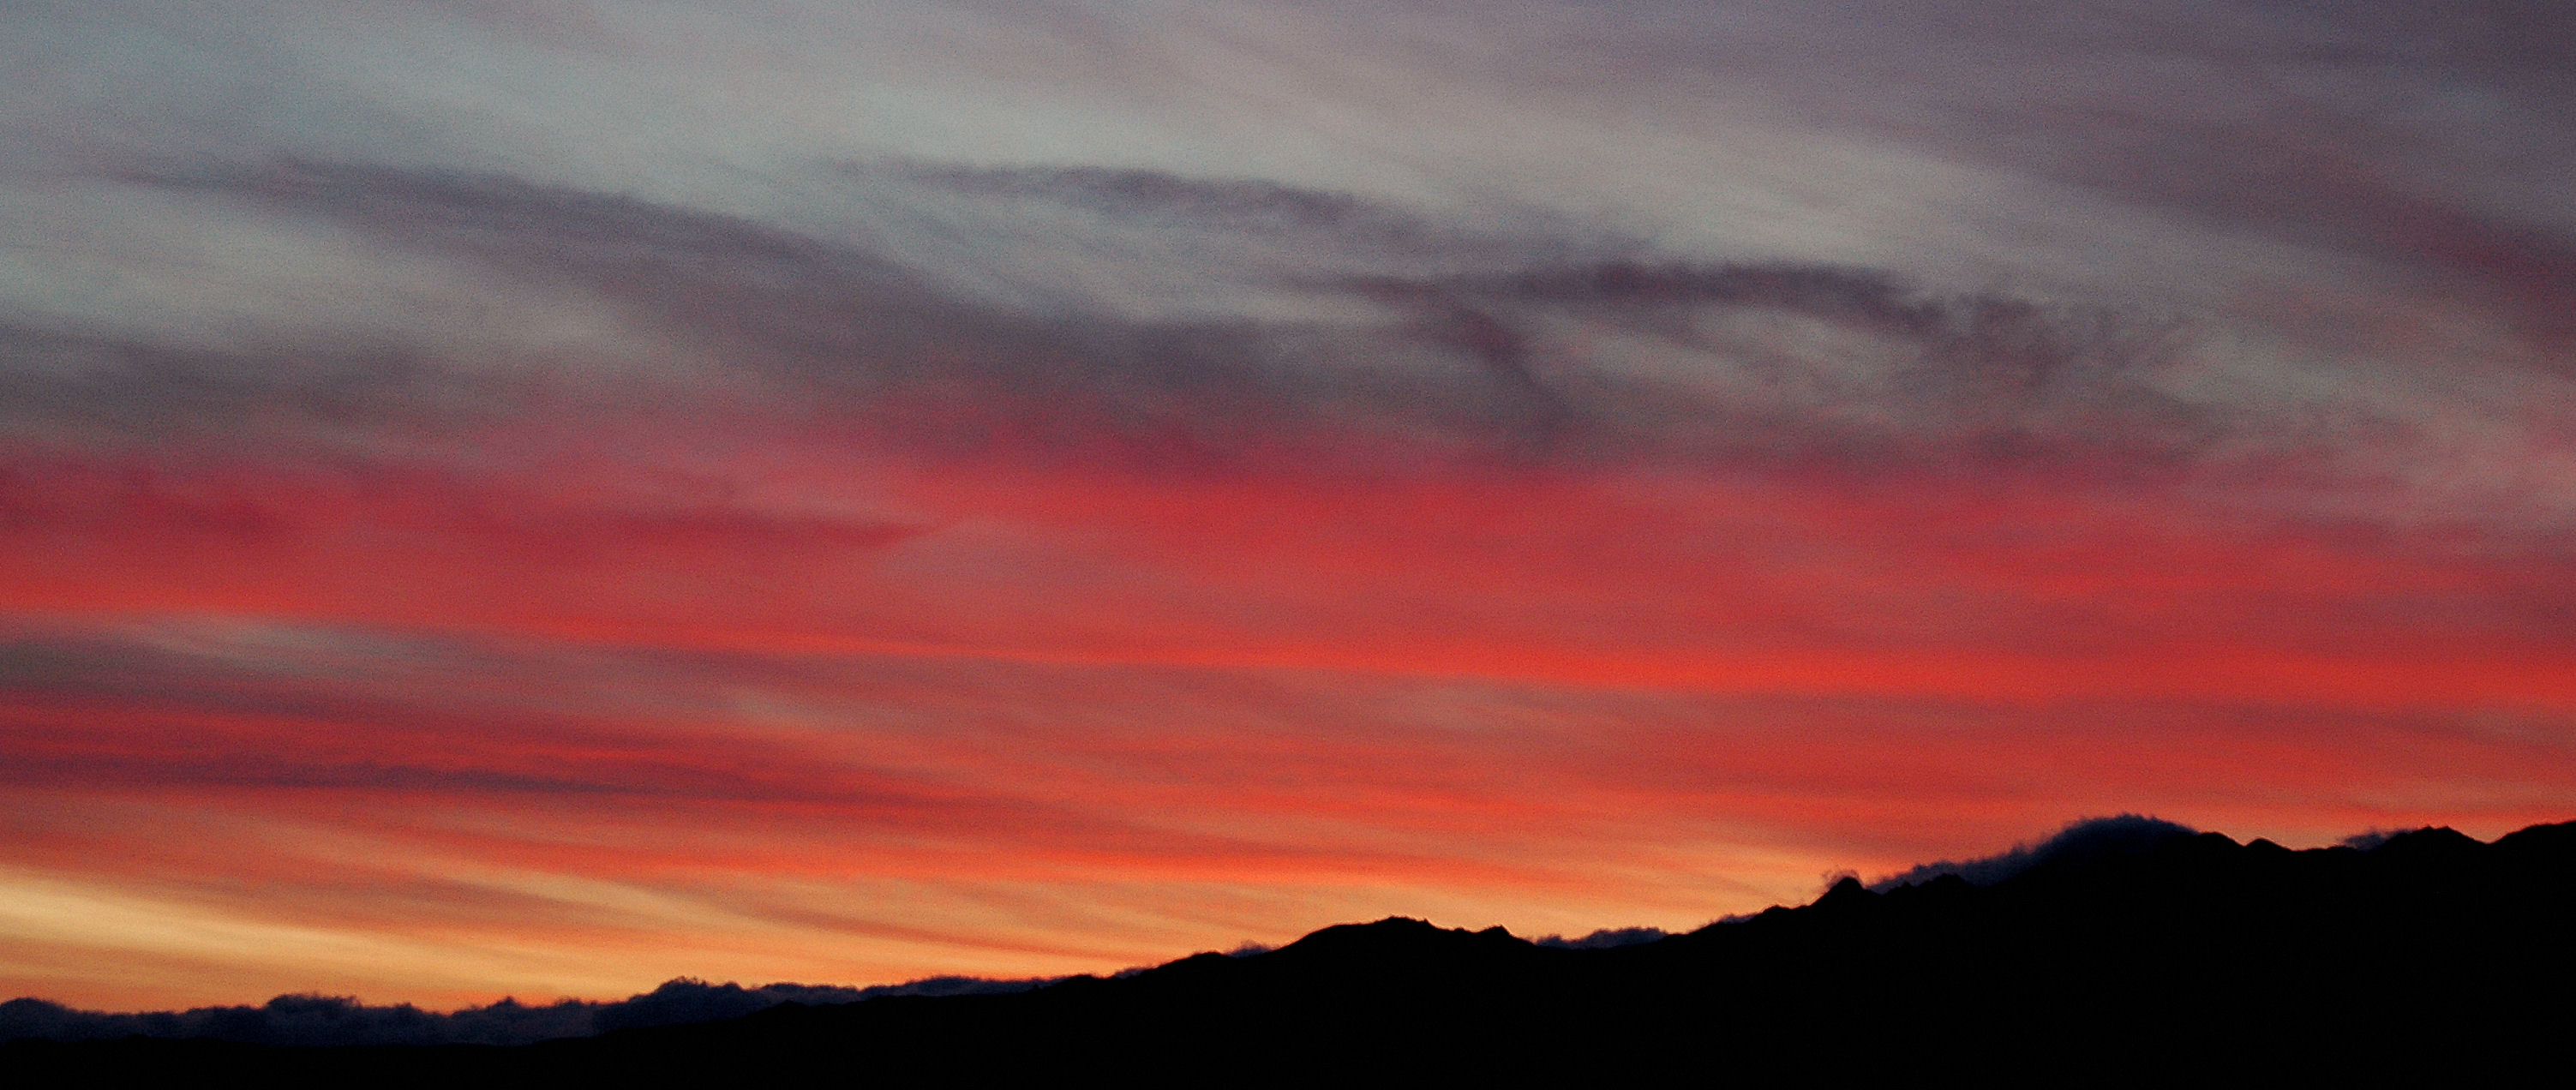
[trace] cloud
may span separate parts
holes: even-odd
[[[1199,179],[1151,169],[1080,166],[1054,167],[983,167],[925,161],[895,164],[894,170],[913,179],[970,194],[1044,199],[1127,219],[1169,219],[1192,228],[1214,227],[1251,232],[1307,232],[1380,237],[1393,244],[1437,243],[1451,231],[1424,219],[1348,193],[1326,191],[1258,179]]]
[[[2575,503],[2502,468],[2433,472],[2432,465],[2548,465],[2550,421],[2496,415],[2507,391],[2555,381],[2542,373],[2479,371],[2432,390],[2362,353],[2302,375],[2220,313],[2004,290],[1937,291],[1887,267],[1787,260],[1712,262],[1660,257],[1599,236],[1468,229],[1382,200],[1264,180],[1201,178],[1135,168],[970,166],[905,159],[852,168],[871,194],[854,219],[806,216],[801,226],[494,174],[282,159],[259,165],[129,166],[121,178],[143,189],[260,208],[279,224],[322,222],[499,283],[603,307],[632,339],[678,346],[689,364],[616,385],[545,367],[497,374],[432,338],[312,351],[281,330],[272,351],[172,343],[27,321],[0,332],[23,359],[18,406],[62,431],[81,421],[136,434],[283,409],[342,431],[428,421],[485,424],[508,407],[644,407],[680,398],[757,419],[859,435],[913,457],[1082,458],[1139,472],[1373,472],[1407,464],[1872,470],[1933,461],[2064,470],[2075,481],[2253,495],[2240,512],[2302,492],[2331,504],[2468,513],[2491,523],[2566,516]],[[1146,270],[1207,300],[1213,312],[1153,314],[1054,287],[1049,267]],[[933,229],[876,229],[930,214],[943,193],[1000,202],[925,250]],[[2531,448],[2529,459],[2464,448],[2462,421],[2484,421],[2475,442]],[[1117,228],[1069,227],[1056,205],[1097,211]]]
[[[1435,337],[1476,355],[1611,442],[1669,457],[1730,459],[1758,451],[1875,462],[1897,450],[1929,448],[1968,458],[2083,456],[2151,465],[2202,452],[2223,434],[2247,428],[2219,406],[2187,402],[2162,386],[2190,349],[2181,331],[2160,319],[2049,305],[2000,293],[1947,297],[1923,291],[1884,270],[1786,263],[1701,265],[1615,261],[1585,266],[1524,268],[1503,275],[1355,280],[1351,291],[1435,315]],[[1661,356],[1656,370],[1623,367],[1582,343],[1627,339],[1632,357]],[[1671,421],[1665,434],[1635,433],[1634,421]]]
[[[2147,466],[2212,450],[2309,442],[2298,422],[2188,398],[2173,389],[2192,348],[2173,322],[1989,293],[1952,297],[1922,291],[1884,270],[1780,262],[1528,264],[1561,247],[1529,239],[1515,267],[1483,257],[1483,272],[1420,270],[1263,282],[1259,269],[1225,269],[1256,293],[1340,294],[1380,308],[1375,320],[1175,321],[1015,310],[848,241],[626,198],[498,177],[285,161],[254,169],[132,174],[138,184],[223,194],[350,225],[405,247],[471,260],[509,278],[594,293],[623,307],[629,319],[706,346],[725,361],[694,396],[790,397],[799,412],[858,412],[916,445],[1006,432],[1027,443],[1226,463],[1254,450],[1437,437],[1457,455],[1699,462],[1780,457],[1877,462],[1924,447],[1966,457],[2084,457]],[[1353,198],[1269,183],[1209,182],[1144,171],[1000,171],[912,165],[909,173],[952,187],[1185,210],[1188,231],[1251,209],[1331,232],[1397,214]]]
[[[262,418],[281,406],[292,406],[305,422],[335,425],[446,421],[490,416],[507,387],[491,378],[440,369],[414,346],[391,343],[369,349],[342,349],[338,355],[284,349],[256,354],[235,349],[178,345],[105,330],[0,321],[0,419],[19,443],[38,438],[87,445],[114,438],[150,442],[218,431],[236,435],[279,422]]]
[[[1556,935],[1543,936],[1530,940],[1535,946],[1568,949],[1603,949],[1654,942],[1670,937],[1672,933],[1656,927],[1601,928],[1581,936],[1572,938]]]

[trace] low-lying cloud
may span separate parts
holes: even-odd
[[[1658,927],[1603,928],[1580,936],[1545,935],[1530,940],[1535,946],[1565,949],[1606,949],[1655,942],[1670,937],[1672,933]]]

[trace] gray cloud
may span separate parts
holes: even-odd
[[[283,307],[129,329],[109,306],[74,318],[22,300],[0,333],[15,434],[49,441],[308,432],[363,449],[387,424],[681,401],[735,405],[788,426],[852,427],[917,451],[1069,457],[1146,472],[1533,462],[1813,468],[2007,464],[2069,468],[2098,483],[2179,488],[2237,513],[2480,527],[2538,541],[2576,517],[2546,406],[2564,398],[2571,236],[2539,182],[2569,147],[2565,110],[2536,98],[2551,53],[2491,32],[2531,14],[2508,6],[2447,15],[2138,0],[2086,18],[1962,19],[1983,9],[1853,3],[1818,7],[1626,4],[1577,32],[1528,10],[1493,18],[1426,1],[1370,42],[1352,44],[1333,4],[1251,10],[1200,3],[1150,26],[1116,3],[1077,19],[1033,19],[1011,4],[891,19],[934,71],[960,34],[1029,54],[994,86],[1084,88],[1086,109],[1222,119],[1225,134],[1287,129],[1126,62],[1052,67],[1058,49],[1112,38],[1138,59],[1210,48],[1324,96],[1391,93],[1382,64],[1446,90],[1352,115],[1377,147],[1418,136],[1439,171],[1305,170],[1251,155],[1210,174],[1176,168],[1162,145],[924,154],[932,145],[819,143],[717,185],[540,164],[510,171],[422,168],[392,151],[226,165],[189,146],[114,175],[152,203],[99,206],[109,222],[156,214],[182,239],[260,232],[281,248],[344,236],[394,281],[434,268],[449,295],[366,305],[421,313],[399,327],[333,331]],[[571,47],[612,67],[671,47],[641,12],[608,4]],[[532,300],[593,317],[560,348],[526,344],[531,314],[494,312],[438,328],[450,298]],[[468,20],[556,19],[538,8],[479,5]],[[1517,131],[1519,149],[1461,145],[1474,131]],[[291,284],[275,298],[308,299],[333,287]]]
[[[402,244],[485,262],[501,275],[593,291],[624,304],[635,319],[755,360],[752,375],[830,407],[930,397],[975,420],[992,411],[1055,418],[1036,431],[1075,440],[1084,429],[1164,436],[1222,457],[1227,435],[1277,434],[1351,422],[1393,434],[1428,426],[1472,445],[1519,452],[1563,443],[1573,450],[1685,457],[1790,447],[1812,454],[1925,442],[1962,449],[2149,453],[2191,444],[2208,417],[2152,384],[2174,349],[2168,327],[1992,294],[1950,299],[1915,291],[1885,271],[1779,263],[1707,266],[1624,262],[1403,276],[1361,276],[1286,285],[1310,293],[1345,293],[1383,309],[1379,322],[1138,322],[1104,316],[1028,314],[973,301],[857,245],[719,216],[486,176],[419,174],[369,167],[282,163],[254,171],[141,177],[148,184],[237,195],[301,215],[328,216]],[[1248,208],[1328,225],[1401,218],[1346,196],[1249,183],[1205,183],[1134,171],[1102,175],[960,173],[964,185],[1091,195],[1200,213]],[[1618,336],[1658,340],[1704,369],[1695,374],[1626,375],[1551,340],[1546,326],[1571,320]],[[1785,314],[1813,328],[1722,343],[1705,325],[1710,314]],[[1869,340],[1896,355],[1878,371],[1794,343],[1813,332]]]
[[[1562,346],[1534,346],[1534,331],[1553,318],[1649,337],[1705,365],[1700,375],[1619,375],[1631,383],[1700,379],[1698,417],[1714,427],[1693,438],[1726,446],[1861,450],[1934,446],[1967,456],[2072,453],[2154,458],[2189,452],[2228,424],[2219,407],[2189,404],[2159,386],[2160,370],[2183,362],[2183,333],[2164,320],[2048,305],[2000,293],[1945,297],[1923,291],[1882,270],[1783,263],[1711,265],[1621,263],[1526,269],[1505,276],[1357,281],[1354,291],[1438,315],[1453,342],[1536,388],[1544,384],[1532,360],[1566,358]],[[1782,317],[1845,340],[1803,348],[1770,322],[1771,337],[1728,337],[1722,323],[1731,316]],[[1655,417],[1616,405],[1650,387],[1578,380],[1609,402],[1593,414],[1607,420]],[[1883,351],[1874,369],[1850,351],[1853,336]],[[1875,424],[1856,419],[1855,407],[1883,414]],[[1734,378],[1727,386],[1709,386],[1708,378]]]
[[[364,426],[399,420],[426,423],[495,416],[510,402],[508,381],[440,364],[435,346],[398,343],[321,350],[281,343],[269,351],[166,343],[105,330],[0,320],[0,425],[17,435],[81,444],[114,438],[145,442],[213,431],[238,437],[279,421],[262,419],[283,408],[293,411],[296,426]]]
[[[1169,218],[1196,227],[1214,225],[1252,232],[1330,231],[1335,234],[1373,236],[1394,244],[1438,244],[1451,241],[1456,232],[1347,193],[1329,192],[1255,179],[1192,179],[1157,170],[1095,167],[979,167],[919,161],[897,164],[896,170],[913,179],[971,194],[1043,199],[1124,218]]]
[[[590,398],[729,400],[784,419],[847,425],[927,451],[982,452],[997,441],[1153,472],[1209,470],[1301,449],[1301,465],[1387,466],[1383,444],[1441,458],[1872,467],[1910,461],[2080,466],[2103,481],[2266,481],[2284,470],[2386,491],[2394,471],[2459,496],[2426,499],[2486,520],[2532,518],[2558,496],[2419,468],[2457,460],[2415,422],[2492,411],[2508,390],[2550,380],[2470,373],[2435,391],[2365,361],[2333,361],[2285,386],[2276,350],[2254,351],[2217,316],[2015,293],[1933,290],[1885,268],[1779,261],[1716,263],[1634,257],[1568,259],[1557,237],[1458,234],[1412,267],[1394,259],[1384,225],[1441,222],[1379,201],[1267,182],[1179,177],[1135,170],[965,168],[913,162],[892,171],[931,191],[1004,196],[1000,220],[970,226],[960,244],[1001,235],[1026,203],[1098,205],[1112,221],[1152,220],[1158,237],[1232,237],[1291,229],[1333,239],[1349,229],[1383,268],[1355,270],[1341,259],[1271,261],[1232,242],[1168,265],[1236,300],[1302,300],[1323,308],[1291,317],[1147,318],[1058,297],[1043,306],[994,296],[878,248],[921,258],[919,248],[818,222],[811,230],[501,176],[284,160],[262,166],[132,169],[132,185],[259,208],[278,223],[324,222],[497,279],[487,287],[598,300],[639,339],[685,346],[696,364]],[[23,371],[24,405],[108,420],[193,419],[199,406],[285,405],[324,419],[525,401],[489,395],[496,384],[546,381],[441,363],[436,342],[268,368],[234,350],[184,349],[20,324],[21,355],[81,349],[115,366]],[[369,380],[342,380],[379,356],[403,362]],[[1077,232],[1047,243],[1078,259],[1094,239]],[[1025,223],[1043,240],[1057,219]]]
[[[2571,145],[2546,11],[2502,2],[2427,11],[2140,0],[2069,13],[1968,5],[1637,3],[1492,11],[1421,0],[1390,21],[1342,4],[1184,4],[1151,21],[1119,2],[1062,14],[1010,3],[709,22],[765,79],[797,76],[813,51],[865,29],[908,50],[901,80],[978,72],[990,91],[950,104],[957,131],[726,150],[749,168],[708,183],[709,127],[676,125],[670,171],[621,177],[567,159],[439,172],[398,149],[266,137],[237,144],[331,154],[246,171],[179,159],[147,173],[153,187],[254,197],[287,221],[317,217],[501,277],[490,291],[561,290],[608,300],[631,327],[725,362],[680,379],[831,415],[940,416],[930,442],[971,445],[997,415],[1052,443],[1105,434],[1201,465],[1242,444],[1337,429],[1511,457],[1889,459],[1921,456],[2279,464],[2353,480],[2414,478],[2428,508],[2501,504],[2524,484],[2418,469],[2471,457],[2422,432],[2546,392],[2459,322],[2502,321],[2546,375],[2563,355],[2568,231],[2538,194]],[[26,389],[19,402],[109,418],[191,420],[265,397],[325,414],[409,400],[444,406],[499,401],[429,344],[323,347],[298,367],[412,374],[389,390],[230,377],[264,372],[126,333],[22,317],[18,340],[77,335],[188,357],[125,370],[178,377],[146,394],[103,379]],[[635,64],[687,69],[668,15],[629,5],[472,4],[431,17],[378,9],[347,31],[422,44],[544,27],[588,66],[576,102],[632,84]],[[1100,129],[1049,143],[964,119],[1021,115],[1039,90]],[[2352,321],[2377,299],[2432,305],[2433,328],[2408,343]],[[2226,297],[2234,276],[2340,300],[2311,318]],[[445,67],[363,85],[369,109],[436,112],[464,134],[471,124],[396,93]],[[1338,115],[1255,109],[1293,88]],[[1198,171],[1174,159],[1176,126],[1197,125]],[[1166,61],[1226,57],[1230,82]],[[494,85],[472,100],[497,117],[512,93]],[[343,72],[285,97],[357,88]]]

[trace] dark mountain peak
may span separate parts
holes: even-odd
[[[1309,934],[1273,953],[1296,959],[1320,956],[1343,957],[1354,955],[1409,956],[1474,947],[1487,947],[1499,944],[1521,947],[1530,946],[1499,926],[1473,932],[1463,928],[1442,928],[1425,920],[1403,917],[1390,917],[1373,922],[1330,926]]]
[[[1414,940],[1442,933],[1443,929],[1425,920],[1415,918],[1390,916],[1377,921],[1327,926],[1301,938],[1282,949],[1296,949],[1302,947],[1339,945]]]
[[[2103,861],[2145,854],[2170,843],[2202,835],[2187,826],[2146,815],[2124,814],[2079,820],[2037,844],[2022,844],[1996,855],[1962,861],[1944,861],[1920,866],[1870,885],[1881,892],[1897,887],[1926,883],[1943,875],[1956,875],[1972,885],[1991,886],[2035,870],[2081,868]],[[2217,839],[2234,848],[2234,843],[2221,836]]]
[[[2028,871],[2087,871],[2120,866],[2140,857],[2213,860],[2234,856],[2242,847],[2224,834],[2200,832],[2175,823],[2134,814],[2074,824],[2034,849]]]
[[[2428,827],[2392,835],[2370,851],[2371,855],[2390,860],[2459,860],[2478,854],[2486,845],[2449,827]]]
[[[1828,913],[1845,912],[1859,910],[1875,904],[1879,899],[1879,895],[1868,890],[1855,877],[1846,875],[1837,881],[1809,907]]]
[[[2576,860],[2576,822],[2532,826],[2499,838],[2492,846],[2502,854],[2516,858],[2547,858],[2557,860]]]

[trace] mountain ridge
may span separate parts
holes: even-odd
[[[2113,851],[2056,853],[1983,886],[1955,872],[1875,890],[1847,877],[1813,901],[1643,944],[1578,950],[1401,917],[1324,928],[1266,954],[1201,954],[1115,978],[1075,977],[1020,994],[882,998],[832,1007],[787,1003],[732,1021],[628,1030],[520,1047],[284,1049],[201,1041],[25,1042],[0,1047],[0,1060],[92,1070],[237,1070],[280,1078],[442,1081],[620,1076],[651,1083],[775,1071],[985,1083],[1105,1069],[1134,1081],[1372,1081],[1472,1077],[1641,1077],[1650,1072],[1887,1076],[1967,1061],[1991,1078],[2114,1081],[2337,1074],[2455,1078],[2546,1058],[2576,1010],[2564,981],[2576,976],[2576,823],[2530,827],[2485,844],[2445,828],[2394,834],[2374,846],[2303,849],[2192,832],[2136,839]]]

